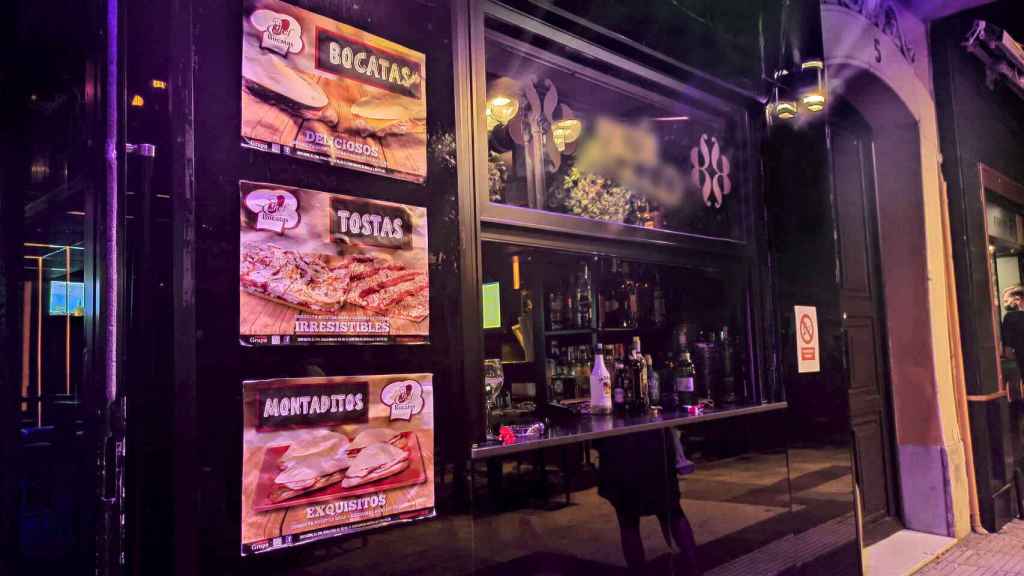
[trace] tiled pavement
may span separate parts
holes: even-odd
[[[1024,521],[1015,521],[1006,525],[999,533],[987,535],[971,534],[953,547],[947,552],[918,571],[914,576],[1024,576]]]

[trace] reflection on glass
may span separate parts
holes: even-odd
[[[564,47],[540,46],[541,40],[524,41],[526,36],[512,26],[496,24],[486,33],[487,83],[485,114],[488,133],[489,196],[492,202],[544,210],[601,221],[731,238],[738,237],[739,189],[734,159],[740,146],[735,114],[709,113],[685,103],[681,95],[642,83],[628,71],[587,64],[595,59]]]
[[[1018,390],[1021,379],[1020,361],[1024,351],[1024,286],[1022,286],[1021,255],[1024,248],[1024,209],[998,194],[988,192],[985,208],[989,237],[990,275],[990,284],[993,291],[993,321],[1001,342],[1000,364],[1003,383],[1011,392]]]
[[[655,515],[667,545],[676,544],[683,574],[698,574],[697,553],[693,530],[680,504],[680,490],[676,467],[682,463],[675,448],[675,431],[663,429],[610,438],[600,442],[600,457],[598,471],[598,493],[613,506],[618,523],[623,554],[628,568],[636,570],[645,566],[647,555],[640,529],[641,518]]]

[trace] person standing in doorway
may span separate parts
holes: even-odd
[[[1001,331],[1003,350],[1003,372],[1004,380],[1009,384],[1015,384],[1020,382],[1021,373],[1020,366],[1021,359],[1024,354],[1024,287],[1018,284],[1011,287],[1004,291],[1002,295],[1002,301],[1005,312],[1002,322]]]

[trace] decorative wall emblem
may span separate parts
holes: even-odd
[[[691,149],[690,156],[692,165],[691,180],[700,190],[705,204],[710,207],[721,208],[724,197],[731,193],[730,163],[727,157],[721,153],[720,145],[717,138],[702,134],[698,144]]]
[[[914,49],[908,42],[902,31],[896,9],[892,0],[821,0],[824,5],[834,5],[857,13],[866,19],[883,34],[891,39],[908,63],[914,63],[916,59],[916,54]]]

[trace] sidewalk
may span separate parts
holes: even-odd
[[[947,552],[917,572],[914,576],[1024,576],[1024,521],[1016,520],[1006,525],[999,533],[988,535],[970,534]]]

